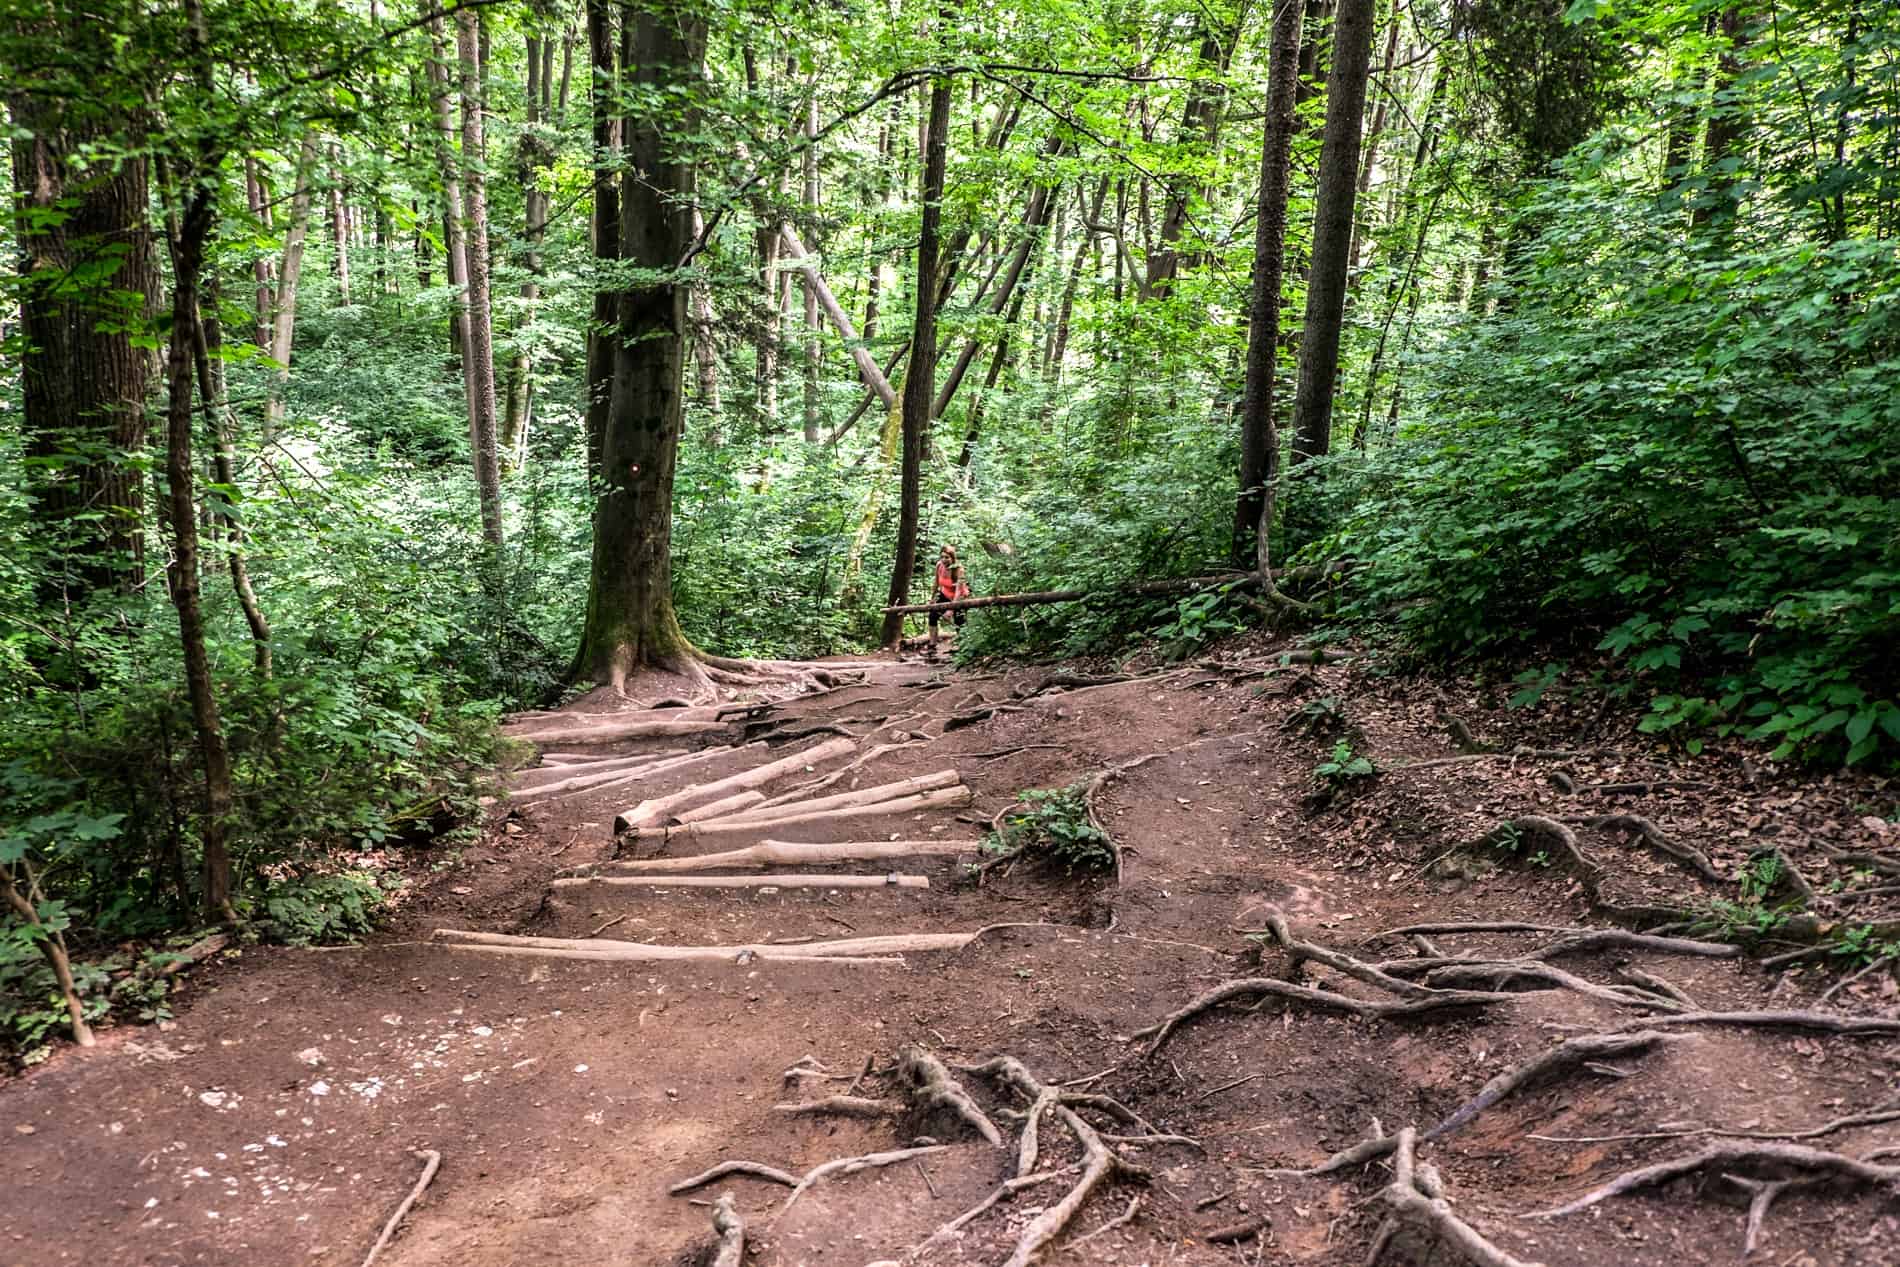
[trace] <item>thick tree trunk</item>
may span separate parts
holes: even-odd
[[[1348,257],[1356,197],[1356,185],[1375,5],[1374,0],[1340,0],[1335,21],[1327,110],[1321,150],[1305,320],[1302,328],[1299,377],[1295,401],[1293,462],[1325,456],[1330,450],[1332,410],[1346,291]]]
[[[586,7],[591,72],[590,99],[593,150],[592,199],[590,226],[594,259],[603,263],[619,258],[620,230],[618,174],[620,126],[613,104],[616,80],[615,37],[610,0],[587,0]],[[598,285],[594,291],[592,317],[586,343],[586,402],[585,425],[589,482],[601,478],[601,457],[610,405],[614,355],[610,330],[617,314],[613,292]]]
[[[909,369],[905,378],[902,402],[903,447],[898,534],[888,601],[893,606],[906,602],[915,565],[922,466],[926,434],[932,415],[937,317],[936,282],[952,83],[946,78],[933,79],[924,138],[924,156],[921,192],[921,225],[916,261],[916,294]],[[902,614],[886,613],[879,640],[885,647],[894,647],[902,636]]]
[[[312,182],[318,157],[318,140],[312,131],[301,142],[278,282],[272,329],[270,355],[274,365],[271,389],[266,403],[262,435],[267,444],[273,440],[285,416],[298,294],[312,204]]]
[[[471,445],[484,539],[494,557],[489,560],[490,582],[498,572],[503,538],[496,416],[496,387],[493,357],[483,111],[483,64],[479,11],[462,10],[455,16],[461,77],[462,151],[468,305],[468,339],[464,370],[469,386]]]
[[[1273,416],[1290,179],[1291,142],[1296,125],[1295,111],[1302,18],[1295,6],[1288,2],[1274,20],[1270,43],[1268,94],[1262,144],[1244,387],[1240,411],[1241,454],[1233,535],[1233,559],[1238,567],[1266,558],[1271,526],[1270,490],[1278,469],[1278,440]]]
[[[31,460],[29,486],[38,521],[68,559],[66,594],[73,601],[98,588],[135,586],[143,580],[143,491],[138,459],[147,439],[146,395],[152,359],[135,341],[159,287],[147,214],[147,162],[136,156],[73,180],[72,154],[93,140],[88,129],[69,127],[63,104],[9,94],[8,105],[17,136],[12,143],[22,332],[28,352],[21,361],[25,454]]]
[[[671,502],[682,422],[688,286],[672,278],[630,286],[615,294],[614,373],[594,518],[594,546],[588,609],[579,658],[580,675],[618,690],[641,665],[679,666],[693,651],[676,621],[671,590]],[[663,132],[691,126],[691,120],[642,112],[624,119],[627,165],[620,189],[621,257],[642,270],[673,270],[690,242],[695,171],[666,145]],[[682,29],[674,19],[629,8],[622,19],[631,25],[626,74],[634,86],[648,91],[677,89],[698,83],[705,35],[697,26]]]

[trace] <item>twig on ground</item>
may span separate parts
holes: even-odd
[[[1073,1250],[1106,1233],[1128,1224],[1136,1217],[1143,1196],[1138,1193],[1131,1197],[1127,1206],[1121,1214],[1110,1219],[1097,1228],[1067,1243],[1066,1249]]]
[[[381,1234],[363,1261],[362,1267],[372,1267],[381,1253],[394,1238],[407,1215],[431,1183],[440,1166],[441,1154],[434,1150],[416,1150],[413,1154],[423,1160],[424,1166],[419,1178],[383,1227]]]
[[[1200,1103],[1220,1093],[1258,1079],[1265,1074],[1256,1072],[1217,1086],[1195,1098],[1191,1103]]]
[[[598,937],[602,932],[623,922],[629,917],[625,914],[612,917],[597,926],[584,935],[588,938]]]

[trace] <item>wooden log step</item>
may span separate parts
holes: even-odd
[[[927,876],[891,873],[884,875],[843,875],[774,873],[761,875],[652,875],[630,876],[578,876],[557,878],[549,883],[552,888],[574,888],[594,885],[696,888],[898,888],[927,889],[931,885]]]
[[[712,854],[611,862],[603,869],[622,874],[715,870],[731,867],[812,864],[878,859],[957,855],[977,851],[981,842],[974,840],[935,840],[808,842],[768,840],[749,847]]]

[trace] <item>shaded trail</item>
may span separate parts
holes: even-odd
[[[599,742],[567,734],[543,764],[510,776],[519,798],[368,947],[310,951],[262,947],[204,974],[171,1030],[122,1030],[0,1094],[0,1191],[12,1193],[0,1262],[357,1264],[418,1171],[411,1149],[439,1150],[442,1170],[380,1262],[399,1266],[692,1262],[715,1242],[712,1202],[728,1193],[762,1264],[1004,1263],[1083,1176],[1088,1131],[1117,1159],[1037,1262],[1362,1264],[1377,1240],[1388,1264],[1423,1262],[1440,1236],[1386,1168],[1401,1127],[1417,1127],[1421,1183],[1441,1181],[1467,1231],[1523,1262],[1663,1265],[1739,1256],[1751,1184],[1785,1182],[1758,1230],[1764,1262],[1883,1263],[1900,1226],[1877,1190],[1724,1155],[1701,1198],[1678,1187],[1619,1197],[1574,1217],[1529,1221],[1634,1167],[1707,1147],[1689,1128],[1792,1132],[1891,1104],[1895,1039],[1675,1023],[1681,1011],[1812,1007],[1817,989],[1763,973],[1755,961],[1601,937],[1533,956],[1571,930],[1609,927],[1592,905],[1700,901],[1721,889],[1695,868],[1610,828],[1576,827],[1577,853],[1606,871],[1595,897],[1573,872],[1471,846],[1501,821],[1600,808],[1549,786],[1537,758],[1412,765],[1457,755],[1404,684],[1356,678],[1351,664],[1291,668],[1238,652],[1229,661],[1124,680],[1026,668],[982,675],[863,660],[864,681],[721,719],[715,709],[522,719],[513,730],[600,724]],[[968,882],[984,827],[1024,789],[1097,782],[1094,807],[1123,850],[1120,883],[1018,866]],[[1332,739],[1312,700],[1336,699],[1387,775],[1329,808],[1301,807]],[[1283,990],[1254,1015],[1217,1009],[1185,1020],[1152,1056],[1132,1036],[1229,979],[1316,991],[1320,1007]],[[675,1196],[669,1186],[732,1159],[803,1176],[835,1159],[934,1148],[798,1190],[736,1175]],[[1145,1126],[1087,1104],[1042,1113],[1040,1179],[1007,1192],[1033,1114],[1021,1078],[1114,1099]],[[974,1067],[1006,1054],[1023,1070],[953,1073],[998,1137],[921,1096],[920,1059]],[[1457,989],[1502,999],[1436,1014],[1368,1020],[1341,1009]],[[1845,1125],[1810,1144],[1852,1155],[1900,1143],[1891,1118]],[[1602,753],[1563,763],[1584,787],[1631,773]],[[1830,1002],[1845,1013],[1894,1015],[1893,1001],[1857,987]],[[687,961],[573,958],[644,953],[635,947],[733,948]],[[777,1107],[839,1094],[883,1108],[797,1114]],[[772,841],[791,842],[781,861],[705,862]],[[1738,844],[1696,837],[1718,875],[1732,874]],[[1670,791],[1619,803],[1664,822]],[[485,947],[429,942],[433,929],[462,929]],[[1472,920],[1555,929],[1446,931]],[[948,1234],[932,1235],[1001,1191],[995,1203]],[[627,733],[626,724],[659,720],[677,733]],[[1630,1039],[1563,1045],[1616,1029]]]

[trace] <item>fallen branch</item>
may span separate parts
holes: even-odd
[[[508,795],[511,802],[521,804],[547,799],[556,799],[572,792],[616,786],[702,760],[737,751],[731,747],[723,746],[688,756],[674,753],[661,754],[630,764],[621,761],[599,763],[599,767],[587,767],[585,772],[552,782],[511,790]]]
[[[779,874],[747,876],[667,875],[639,876],[583,876],[558,878],[550,882],[550,888],[566,888],[596,885],[631,887],[637,886],[687,888],[930,888],[929,877],[892,873],[884,875]]]
[[[859,756],[836,771],[767,799],[759,808],[767,808],[797,800],[810,793],[820,791],[844,779],[872,761],[888,753],[918,746],[926,741],[919,741],[877,744],[866,750]]]
[[[1002,1147],[1002,1136],[997,1127],[968,1094],[941,1061],[920,1047],[913,1045],[904,1048],[899,1054],[897,1070],[911,1097],[924,1112],[943,1111],[965,1123],[993,1147]]]
[[[510,795],[517,795],[530,790],[544,791],[550,783],[568,782],[577,778],[604,775],[609,772],[634,769],[666,758],[684,754],[682,749],[669,749],[658,752],[618,757],[606,757],[586,762],[549,764],[523,771],[517,777]]]
[[[1505,1071],[1490,1080],[1472,1099],[1449,1115],[1422,1137],[1428,1141],[1442,1138],[1470,1123],[1480,1114],[1526,1086],[1545,1078],[1594,1062],[1647,1051],[1667,1037],[1653,1029],[1629,1033],[1604,1033],[1571,1038],[1532,1060]]]
[[[617,873],[713,870],[731,867],[812,864],[888,858],[913,858],[923,856],[960,854],[978,849],[978,841],[937,839],[839,842],[794,842],[769,839],[752,846],[717,853],[614,862],[607,865]]]
[[[440,1166],[441,1154],[433,1150],[416,1150],[413,1154],[423,1160],[424,1166],[420,1177],[386,1223],[379,1238],[370,1250],[361,1267],[372,1267],[381,1253],[392,1241],[405,1218],[433,1180]]]

